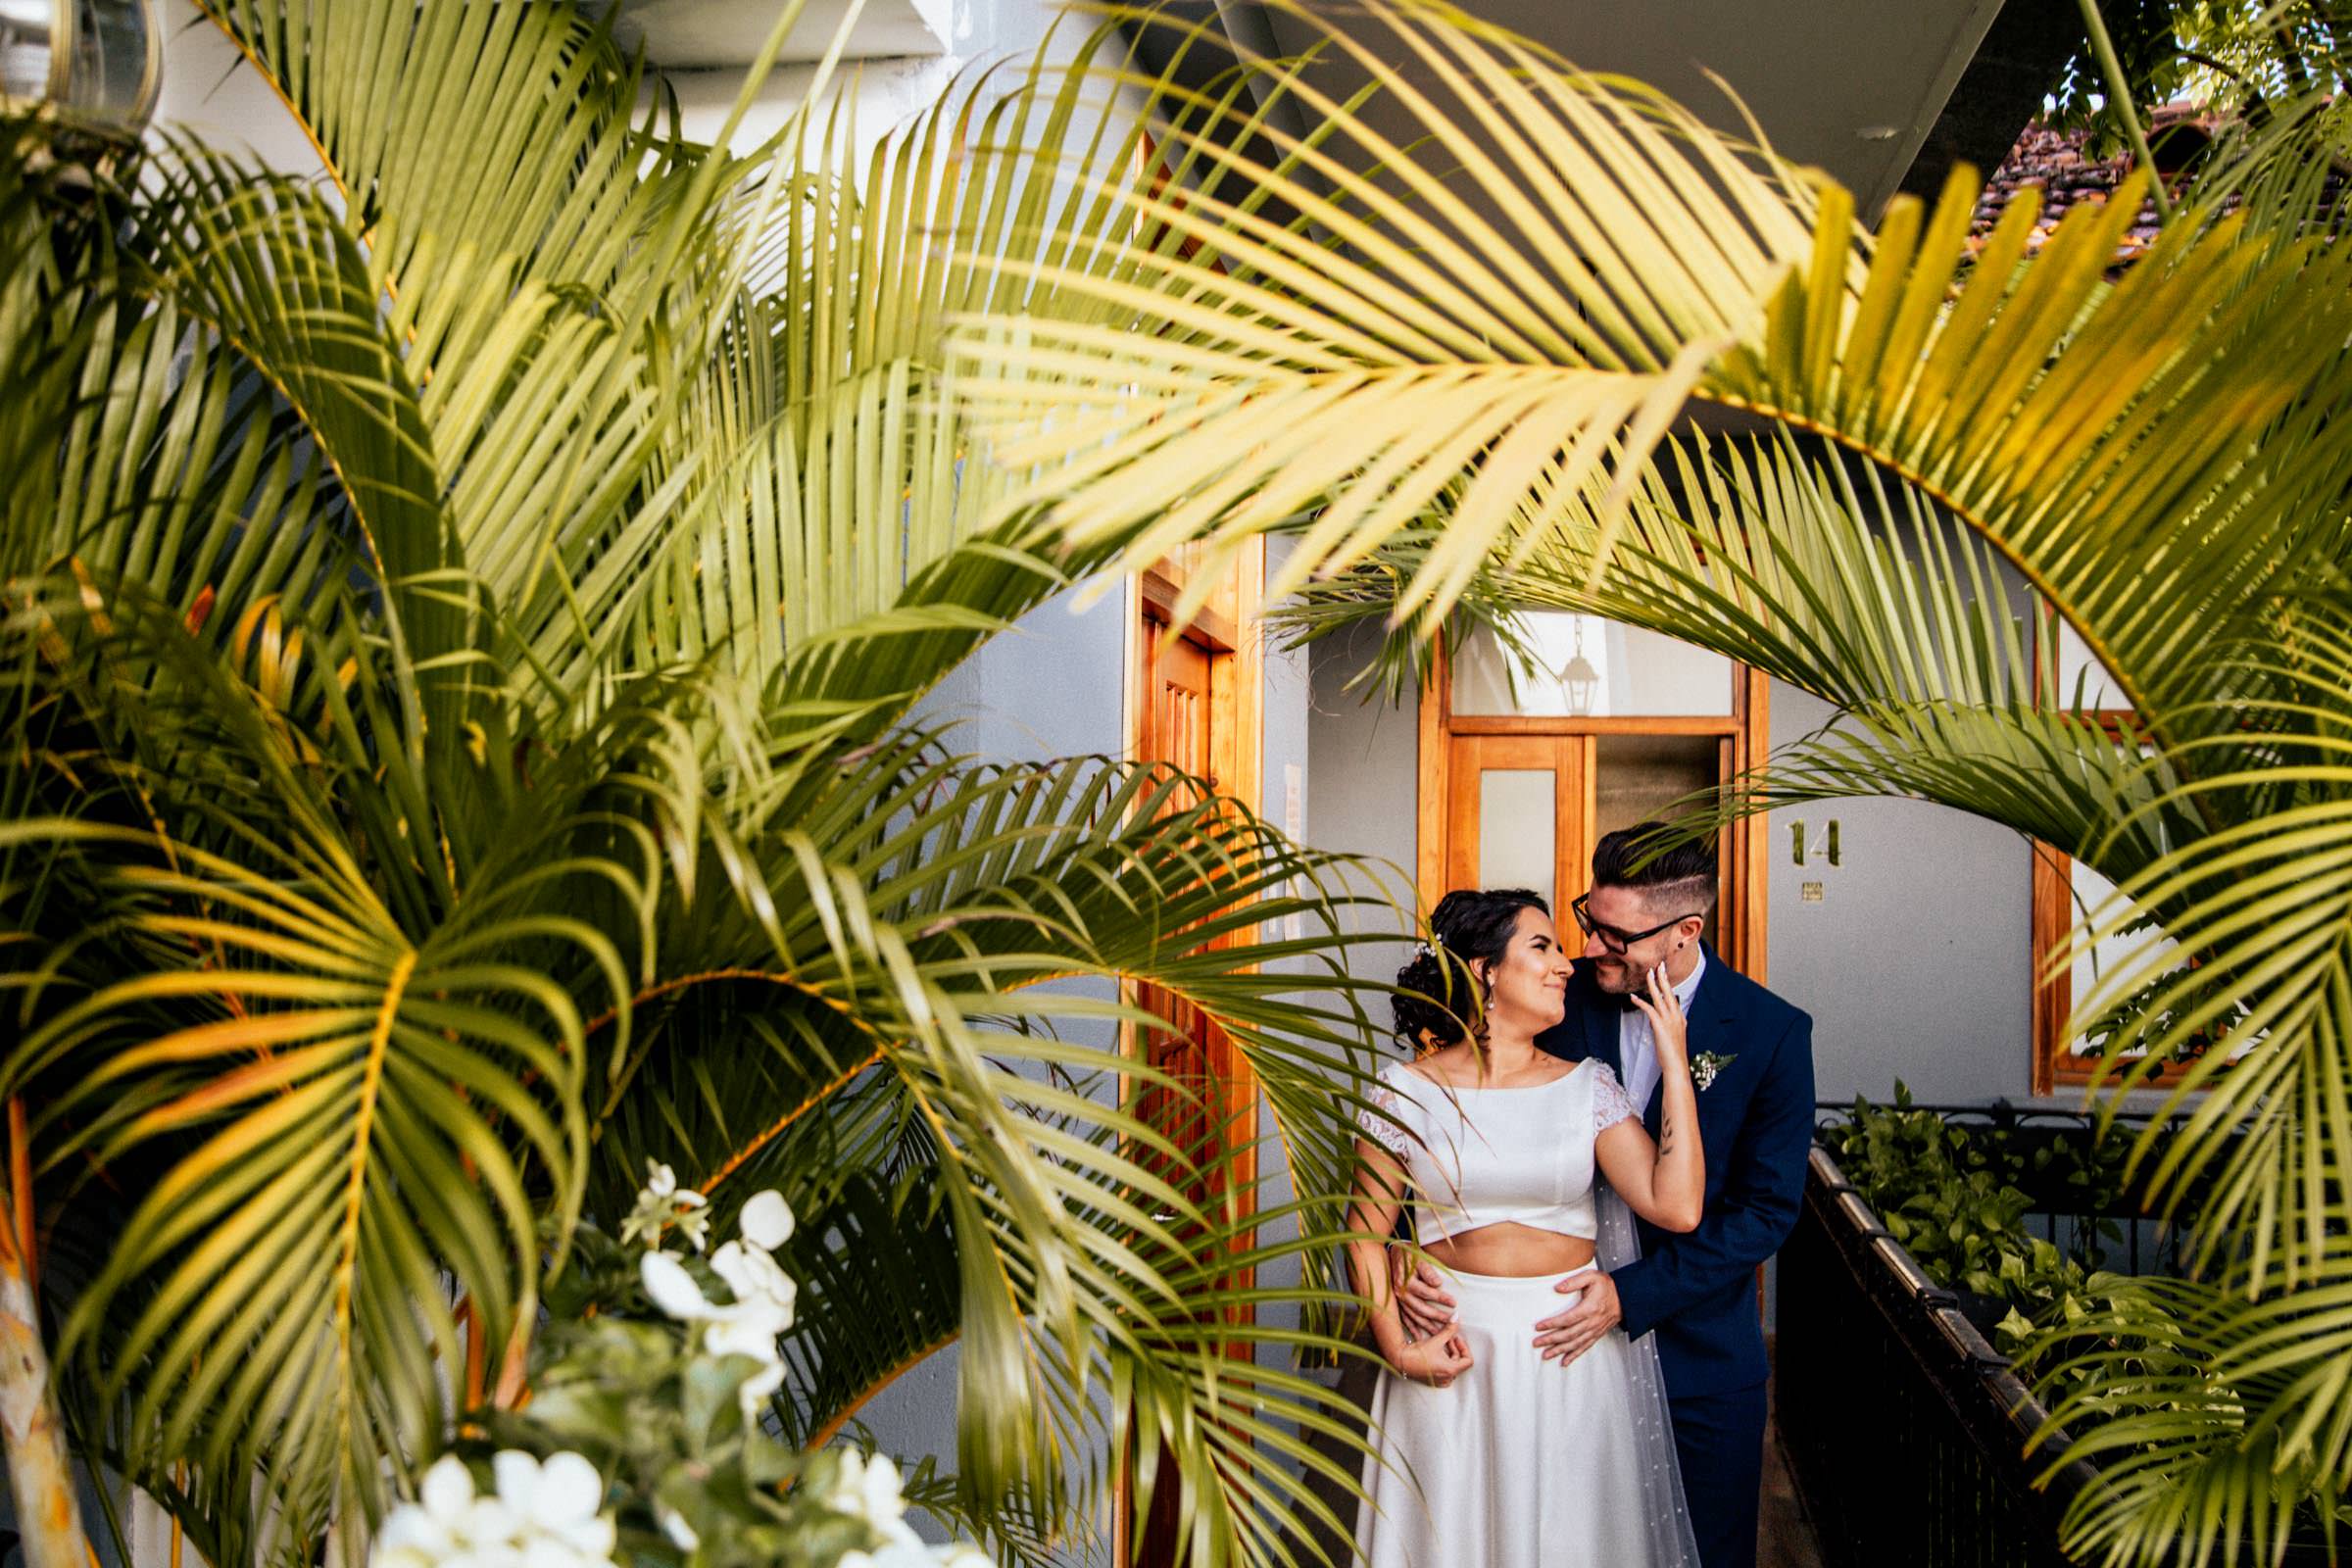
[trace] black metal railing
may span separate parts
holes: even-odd
[[[2073,1568],[2058,1543],[2062,1514],[2098,1473],[2084,1461],[2049,1476],[2050,1458],[2064,1443],[2025,1451],[2048,1412],[1964,1311],[1959,1296],[1938,1286],[1887,1232],[1825,1149],[1811,1152],[1803,1210],[1777,1266],[1776,1420],[1779,1436],[1828,1568],[1877,1568],[1895,1561],[1920,1568]],[[2075,1227],[2133,1219],[2127,1193],[2104,1213],[2062,1185],[2037,1194],[2030,1177],[2018,1184],[2035,1200],[2034,1223],[2063,1248]],[[2177,1265],[2175,1235],[2142,1220],[2121,1225],[2104,1266],[2153,1272]],[[1972,1107],[1947,1114],[2006,1124],[2014,1137],[2085,1137],[2088,1125],[2064,1113],[2003,1114]],[[2292,1549],[2284,1562],[2298,1568],[2327,1561],[2323,1548]]]
[[[1828,1568],[1876,1568],[1891,1562],[1933,1568],[2065,1568],[2069,1560],[2056,1544],[2064,1502],[2090,1474],[2086,1464],[2073,1486],[2035,1487],[2048,1460],[2024,1454],[2022,1434],[2037,1426],[2044,1412],[2021,1380],[1963,1314],[1957,1298],[1930,1280],[1849,1185],[1826,1150],[1813,1150],[1802,1215],[1778,1263],[1776,1372],[1778,1433]]]

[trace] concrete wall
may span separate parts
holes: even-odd
[[[1107,596],[1081,614],[1068,593],[1034,610],[1019,625],[992,640],[930,694],[914,715],[917,722],[951,724],[944,741],[953,752],[1005,762],[1119,751],[1125,720],[1125,640],[1131,601],[1124,593]],[[907,1370],[861,1410],[858,1418],[877,1448],[908,1466],[932,1456],[946,1472],[956,1469],[958,1348],[952,1346]],[[1110,1052],[1116,1044],[1114,1031],[1104,1028],[1071,1036]],[[925,1535],[944,1537],[924,1524]]]
[[[1899,1078],[1922,1100],[1941,1102],[2027,1098],[2031,1084],[2031,849],[2019,834],[1956,810],[1900,799],[1861,799],[1773,812],[1768,838],[1768,984],[1813,1015],[1817,1091],[1822,1100],[1889,1099]],[[1831,712],[1817,698],[1775,683],[1770,727],[1776,750],[1821,727]],[[1817,846],[1830,818],[1839,822],[1840,865],[1832,867],[1817,851],[1801,868],[1790,862],[1790,821],[1799,817]],[[1820,903],[1801,902],[1805,882],[1822,883]]]

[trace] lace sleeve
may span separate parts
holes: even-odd
[[[1412,1137],[1396,1118],[1402,1116],[1405,1102],[1384,1076],[1369,1088],[1365,1097],[1373,1107],[1358,1111],[1358,1128],[1363,1136],[1402,1159]]]
[[[1605,1063],[1594,1061],[1592,1068],[1596,1075],[1593,1092],[1594,1123],[1595,1135],[1625,1120],[1639,1118],[1641,1114],[1615,1074]]]

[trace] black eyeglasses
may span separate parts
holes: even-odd
[[[1627,932],[1595,920],[1589,913],[1590,893],[1573,900],[1571,909],[1580,928],[1588,935],[1597,937],[1608,951],[1621,955],[1627,953],[1632,945],[1668,930],[1687,919],[1697,917],[1696,913],[1680,915],[1642,932]]]

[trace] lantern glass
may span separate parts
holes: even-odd
[[[1569,713],[1582,716],[1592,714],[1600,683],[1598,672],[1590,660],[1578,651],[1560,672],[1560,682],[1566,694]]]
[[[142,123],[152,104],[149,82],[152,22],[147,6],[134,0],[74,0],[74,56],[69,85],[69,105],[79,114],[118,123]]]
[[[161,20],[154,0],[0,0],[0,104],[19,110],[40,106],[78,126],[135,136],[152,112],[161,84]]]

